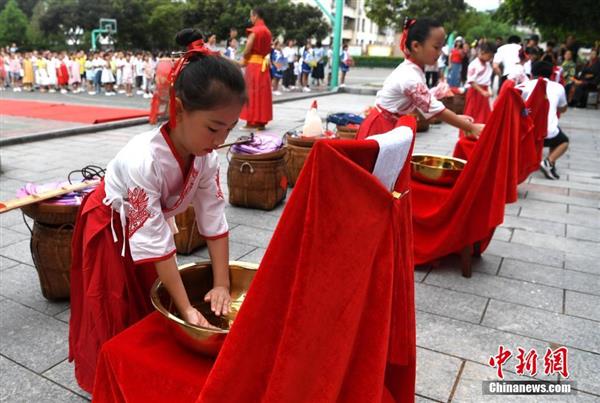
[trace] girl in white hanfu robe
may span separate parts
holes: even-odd
[[[229,60],[214,54],[205,47],[198,30],[187,29],[178,33],[177,42],[188,49],[175,65],[172,76],[170,121],[161,127],[133,138],[108,165],[103,183],[82,202],[73,238],[71,281],[70,360],[74,360],[76,378],[83,389],[92,393],[97,356],[102,343],[151,312],[149,290],[157,275],[168,290],[180,314],[187,322],[200,326],[211,326],[191,304],[180,277],[175,259],[176,249],[173,236],[175,232],[174,216],[193,205],[199,232],[206,239],[212,262],[214,283],[212,288],[205,296],[215,315],[228,314],[230,301],[229,286],[228,226],[224,213],[225,202],[219,181],[219,157],[214,149],[224,142],[231,129],[235,126],[246,98],[244,79],[238,67]]]

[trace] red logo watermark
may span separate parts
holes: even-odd
[[[568,365],[568,348],[563,346],[552,350],[551,348],[547,348],[543,357],[543,370],[545,375],[549,376],[555,374],[560,374],[565,378],[569,378]],[[533,377],[538,373],[538,354],[535,348],[528,351],[518,346],[515,357],[518,363],[514,366],[516,374],[523,376],[527,375]],[[497,374],[500,379],[504,379],[503,367],[514,354],[502,345],[500,345],[497,354],[490,357],[488,364],[492,367],[497,369]]]

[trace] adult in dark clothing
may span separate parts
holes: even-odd
[[[597,89],[600,84],[600,61],[598,57],[598,50],[593,50],[588,61],[579,74],[577,78],[573,79],[575,88],[573,96],[569,105],[581,108],[585,108],[587,104],[588,93]]]

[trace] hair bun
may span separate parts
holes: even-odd
[[[194,28],[186,28],[179,31],[176,35],[175,40],[178,45],[183,46],[187,46],[191,43],[199,39],[204,39],[203,35],[198,29]]]

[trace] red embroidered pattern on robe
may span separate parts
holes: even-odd
[[[138,229],[142,227],[148,218],[154,215],[148,208],[148,197],[145,190],[139,187],[136,187],[132,189],[128,189],[128,203],[131,205],[127,212],[128,226],[128,237],[131,237]]]
[[[193,166],[185,183],[185,185],[179,197],[174,205],[165,211],[172,211],[178,208],[191,190],[195,183],[197,177],[199,173]]]
[[[409,98],[410,98],[417,108],[425,113],[429,112],[431,97],[430,93],[426,86],[422,83],[417,83],[414,87],[406,89],[403,93]]]
[[[217,199],[224,200],[224,196],[220,185],[220,171],[218,168],[217,171],[215,178],[216,183],[217,187],[217,191],[216,196]]]

